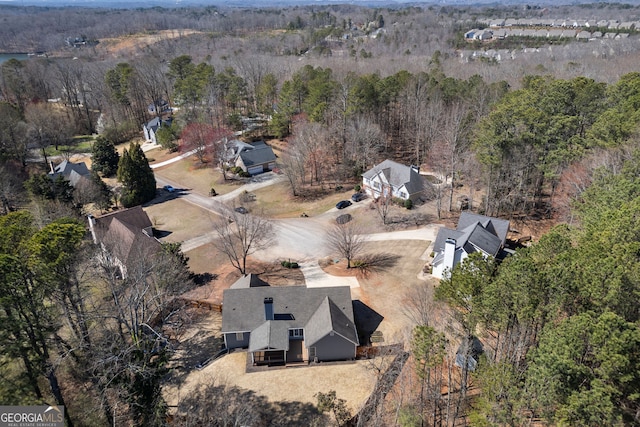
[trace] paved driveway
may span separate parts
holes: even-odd
[[[325,213],[312,218],[293,218],[273,220],[275,236],[273,243],[269,248],[257,252],[252,256],[263,261],[276,261],[286,259],[298,262],[305,277],[307,286],[312,287],[347,285],[353,288],[359,286],[356,277],[339,277],[326,274],[319,266],[317,260],[332,255],[325,242],[326,229],[334,222],[337,209],[333,208]],[[255,177],[253,181],[225,195],[213,197],[209,197],[183,190],[180,197],[184,200],[218,215],[228,215],[229,208],[225,202],[231,200],[245,190],[250,191],[276,183],[285,178],[272,172]],[[440,225],[432,224],[418,229],[370,234],[363,236],[370,241],[399,240],[427,240],[434,241]],[[182,249],[185,253],[211,242],[215,239],[216,232],[209,232],[183,242]],[[158,186],[171,185],[176,188],[181,188],[180,183],[170,181],[156,175]],[[355,210],[360,205],[353,205],[343,211]],[[430,246],[421,258],[425,260],[430,251]]]

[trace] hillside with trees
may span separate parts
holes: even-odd
[[[419,306],[411,342],[406,345],[417,386],[391,410],[359,421],[371,425],[578,425],[638,425],[640,421],[640,318],[638,310],[640,230],[637,215],[640,198],[640,75],[637,71],[638,37],[591,43],[548,44],[531,53],[523,44],[512,60],[463,62],[455,42],[469,25],[492,16],[582,16],[622,20],[640,19],[639,6],[594,4],[544,8],[448,6],[373,8],[345,5],[250,9],[217,7],[122,9],[0,7],[0,50],[11,52],[48,52],[46,56],[0,63],[0,318],[3,324],[0,404],[32,404],[49,401],[66,406],[67,425],[167,425],[167,409],[161,390],[171,352],[168,339],[175,318],[188,323],[178,296],[195,285],[183,255],[170,244],[123,278],[101,265],[83,224],[88,213],[142,204],[156,198],[156,182],[147,157],[133,139],[141,137],[141,126],[156,118],[173,120],[157,134],[166,150],[195,151],[200,165],[221,166],[224,150],[211,144],[251,125],[250,139],[277,139],[283,148],[278,163],[294,200],[323,197],[386,158],[417,165],[446,180],[428,195],[438,218],[452,219],[459,187],[469,194],[473,211],[512,220],[553,224],[550,231],[499,264],[477,256],[460,265],[435,289],[435,298],[447,308],[454,333],[433,318],[430,307]],[[64,158],[85,142],[93,157],[92,174],[86,186],[73,188],[66,180],[48,178],[50,152]],[[481,337],[487,348],[476,369],[453,379],[444,362],[454,336]],[[239,389],[213,386],[193,396],[231,393],[253,410],[252,426],[273,421],[275,408],[257,410]],[[344,422],[339,398],[323,395],[323,408]],[[243,274],[250,249],[246,247],[236,266]],[[421,294],[408,298],[418,305],[434,296]],[[272,230],[260,223],[255,233],[269,236]],[[230,410],[221,397],[214,407]],[[249,217],[233,214],[236,224]]]

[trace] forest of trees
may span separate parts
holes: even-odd
[[[521,9],[427,8],[373,9],[343,6],[256,10],[207,8],[115,10],[0,8],[0,48],[18,51],[48,50],[52,56],[0,64],[0,317],[2,324],[1,403],[34,403],[49,399],[67,407],[68,425],[165,425],[167,409],[160,388],[171,352],[165,329],[182,310],[169,302],[193,285],[183,257],[173,246],[145,261],[123,279],[99,263],[81,220],[90,204],[102,212],[116,205],[131,206],[153,199],[157,187],[147,159],[137,143],[117,153],[115,146],[133,139],[165,102],[177,111],[159,135],[169,148],[198,149],[199,162],[219,165],[221,156],[205,143],[228,136],[249,116],[269,122],[256,136],[283,139],[288,148],[278,161],[296,198],[349,181],[385,157],[423,166],[451,182],[432,193],[439,216],[454,209],[454,190],[462,185],[474,201],[471,210],[505,218],[549,219],[560,225],[501,264],[473,256],[438,286],[435,297],[450,306],[460,336],[480,336],[486,351],[474,373],[465,372],[455,399],[440,393],[449,375],[443,368],[447,339],[425,309],[417,318],[410,350],[421,391],[392,417],[403,426],[448,424],[462,418],[474,425],[635,425],[640,423],[639,249],[640,155],[640,74],[637,70],[637,39],[605,47],[554,46],[553,59],[541,64],[531,57],[504,64],[461,64],[449,43],[464,22],[495,13],[526,14]],[[64,180],[50,180],[46,174],[51,146],[62,151],[95,133],[91,185],[74,189]],[[258,426],[272,409],[263,401],[263,413],[248,404],[258,400],[242,391],[212,383],[193,398],[224,392],[250,409],[243,420]],[[180,32],[129,51],[111,51],[104,38],[166,30]],[[569,6],[549,9],[551,14],[638,15],[638,8]],[[64,38],[80,35],[101,42],[80,48],[64,47]],[[356,36],[366,36],[372,27],[387,29],[379,38],[334,40],[354,28]],[[464,395],[467,382],[480,387],[474,400]],[[86,393],[69,402],[64,390],[85,389]],[[120,187],[116,192],[101,179],[116,176]],[[45,34],[33,30],[39,21],[52,23]],[[230,410],[219,396],[214,408]],[[235,261],[243,273],[247,254]]]

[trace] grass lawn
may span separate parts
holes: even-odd
[[[73,142],[68,145],[59,145],[57,151],[54,145],[47,146],[45,150],[47,156],[54,156],[66,154],[91,153],[94,140],[94,137],[90,135],[80,135],[72,138]]]
[[[175,198],[147,206],[144,209],[150,219],[156,230],[172,232],[165,237],[160,239],[167,242],[181,242],[204,234],[213,230],[212,222],[216,215],[179,198]]]
[[[195,192],[204,195],[209,195],[210,190],[213,186],[218,194],[225,194],[237,188],[242,183],[229,182],[225,183],[220,172],[209,166],[197,167],[195,162],[191,157],[154,170],[155,174],[168,180],[180,183]],[[147,157],[154,157],[154,150],[147,153]],[[158,157],[155,161],[161,161]]]
[[[325,212],[334,207],[337,202],[349,198],[353,192],[352,190],[336,193],[332,193],[325,197],[311,200],[305,200],[298,198],[294,198],[291,194],[290,188],[286,182],[282,182],[277,184],[259,189],[251,192],[257,196],[255,202],[248,203],[248,207],[254,212],[261,212],[268,217],[277,218],[298,217],[304,212],[310,216],[314,216]]]

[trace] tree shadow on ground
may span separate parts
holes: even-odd
[[[213,274],[208,272],[203,273],[193,274],[192,278],[194,283],[198,286],[203,286],[208,284],[212,281],[217,280],[218,276],[217,274]]]
[[[353,300],[354,319],[356,326],[360,343],[360,345],[368,345],[370,342],[371,336],[378,327],[384,318],[384,317],[359,300]]]
[[[210,335],[196,340],[189,340],[189,348],[176,353],[176,357],[172,359],[172,369],[170,376],[166,381],[179,389],[186,381],[190,373],[195,370],[205,368],[213,359],[214,355],[216,355],[224,345],[224,341],[220,336]]]
[[[394,266],[400,258],[399,255],[387,253],[378,253],[374,254],[366,254],[358,260],[360,262],[357,266],[358,269],[363,278],[367,278],[372,274],[386,270]]]
[[[435,219],[434,215],[428,213],[420,212],[411,212],[406,214],[398,216],[398,215],[391,216],[387,218],[387,227],[390,228],[415,226],[416,227],[420,227],[432,223]]]
[[[303,284],[305,280],[303,275],[299,268],[285,268],[280,262],[268,263],[252,263],[252,271],[271,286],[287,286]],[[297,260],[292,258],[290,261],[294,262]]]
[[[270,418],[265,420],[269,426],[278,427],[291,427],[317,425],[329,425],[325,415],[321,414],[314,405],[307,403],[293,401],[291,402],[281,401],[283,402],[275,402],[271,405],[273,409],[265,414]]]
[[[327,420],[312,404],[299,402],[269,402],[265,396],[258,395],[253,391],[239,388],[235,386],[217,385],[215,379],[208,384],[202,384],[193,392],[179,402],[174,419],[179,422],[175,425],[209,426],[226,426],[231,425],[293,427],[312,425],[327,425]]]

